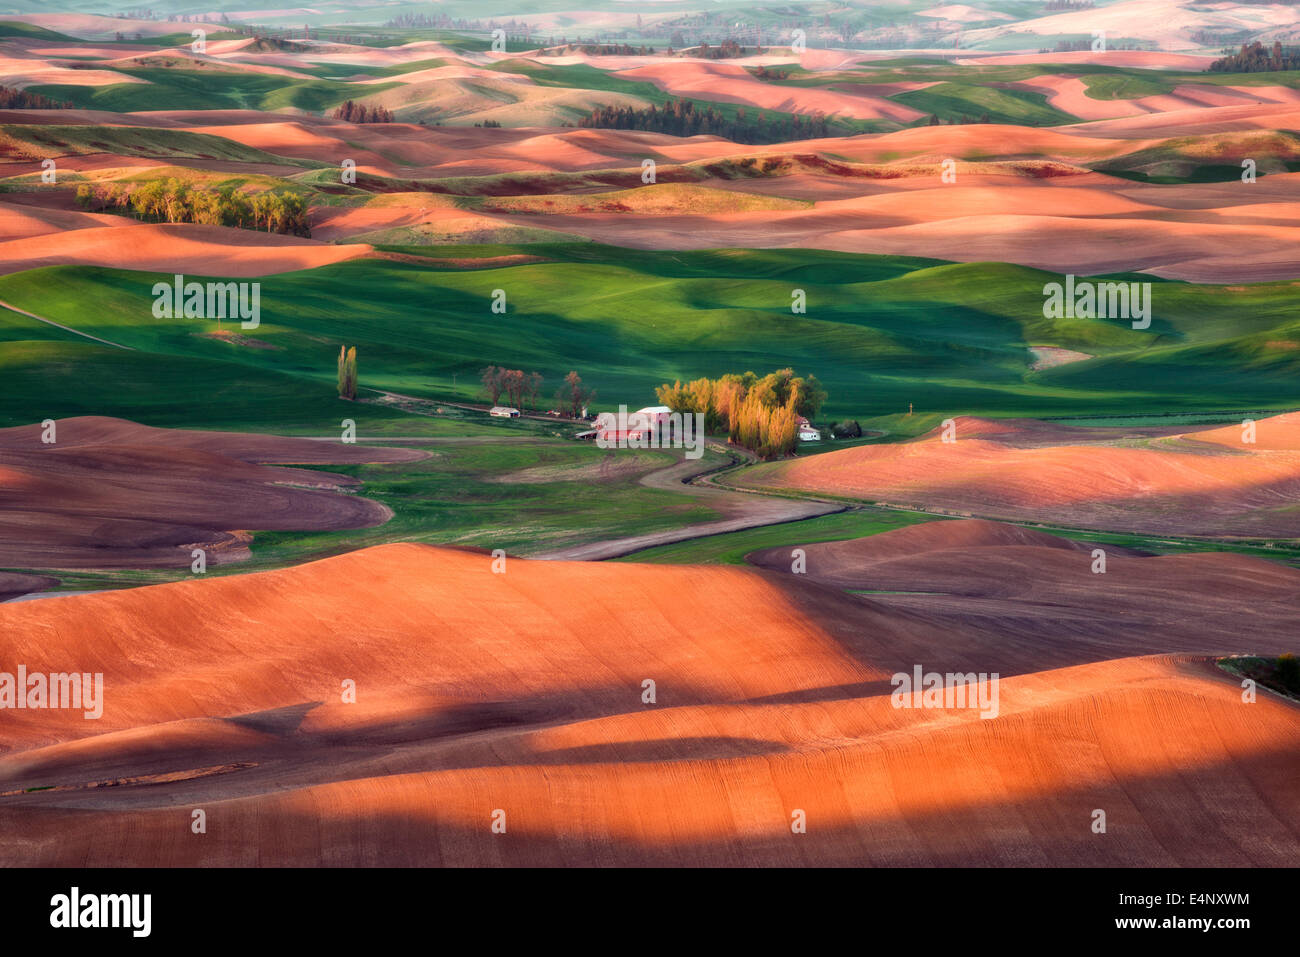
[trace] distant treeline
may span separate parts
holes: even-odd
[[[172,178],[138,183],[79,184],[76,191],[77,202],[88,211],[119,210],[128,211],[146,222],[187,223],[225,226],[310,237],[307,202],[302,194],[263,192],[248,195],[229,187],[214,190],[195,189],[181,180]]]
[[[749,55],[744,47],[740,46],[735,40],[725,39],[717,46],[712,46],[707,42],[702,42],[692,55],[696,57],[712,59],[737,58]],[[761,49],[756,49],[755,53],[761,53]]]
[[[959,118],[954,117],[946,121],[942,120],[937,114],[931,114],[926,125],[931,126],[976,124],[974,123],[986,124],[991,123],[991,116],[986,112],[981,115],[978,119],[973,118],[967,115],[963,115]]]
[[[1093,0],[1047,0],[1042,9],[1055,11],[1060,10],[1073,10],[1092,9],[1095,5]]]
[[[1068,52],[1091,51],[1093,46],[1094,40],[1090,38],[1066,40],[1058,41],[1054,49],[1050,52],[1045,48],[1039,48],[1038,52],[1042,53],[1053,52]],[[1139,41],[1113,41],[1107,40],[1105,50],[1110,51],[1126,50],[1131,51],[1144,49]]]
[[[1191,41],[1201,46],[1217,46],[1221,48],[1220,52],[1228,54],[1233,46],[1243,43],[1248,37],[1248,32],[1240,30],[1222,33],[1215,33],[1201,28],[1188,35]]]
[[[367,106],[348,100],[331,113],[332,118],[358,124],[369,123],[389,123],[394,122],[393,113],[385,108],[377,105]]]
[[[432,28],[448,30],[461,30],[478,29],[482,25],[476,20],[454,19],[444,14],[433,16],[422,14],[412,14],[408,13],[397,16],[385,21],[384,26],[390,28],[398,27],[405,28]]]
[[[1270,72],[1300,69],[1300,52],[1295,48],[1285,48],[1276,40],[1271,49],[1265,48],[1259,41],[1252,44],[1243,44],[1239,53],[1228,56],[1215,61],[1209,67],[1209,72],[1241,73]]]
[[[72,104],[54,100],[39,94],[12,88],[0,86],[0,108],[9,109],[69,109]]]
[[[572,53],[580,53],[592,56],[643,56],[656,55],[656,50],[652,47],[644,46],[634,47],[625,43],[619,44],[570,44],[562,48],[549,51],[552,55],[562,55]]]
[[[596,109],[577,123],[579,127],[647,131],[682,136],[709,134],[721,136],[738,143],[749,144],[776,143],[834,135],[825,116],[819,113],[805,119],[797,115],[768,119],[762,111],[753,117],[742,107],[737,109],[735,118],[729,118],[711,106],[700,110],[690,100],[674,99],[660,108],[655,105],[642,109],[608,106]]]

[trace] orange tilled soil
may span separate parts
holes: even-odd
[[[249,277],[318,267],[362,256],[372,250],[364,244],[339,247],[308,239],[216,226],[185,224],[144,224],[120,216],[115,223],[54,232],[0,243],[0,273],[64,264],[97,265],[140,270]]]
[[[354,478],[321,471],[271,467],[262,463],[331,464],[408,461],[426,453],[265,435],[154,429],[121,419],[84,417],[56,421],[55,443],[44,444],[42,425],[0,429],[0,568],[186,567],[194,547],[208,548],[210,563],[247,558],[245,530],[324,530],[371,527],[388,521],[390,510],[376,502],[341,491],[360,485]]]
[[[1140,656],[1098,660],[1095,645],[1070,654],[1071,631],[1038,614],[1044,656],[1028,641],[1003,651],[1000,628],[970,621],[954,654],[955,619],[923,609],[900,609],[799,576],[751,569],[509,561],[498,575],[487,553],[394,544],[274,572],[0,606],[0,670],[103,672],[103,717],[89,722],[78,711],[5,711],[0,796],[0,864],[310,865],[749,864],[1293,865],[1300,854],[1300,759],[1290,744],[1300,727],[1300,707],[1264,693],[1251,705],[1204,654],[1242,649],[1239,630],[1192,654],[1145,653],[1178,644],[1177,621],[1153,624]],[[975,709],[896,709],[889,678],[896,671],[955,669],[965,661],[973,671],[1001,671],[997,717],[985,720]],[[986,536],[961,537],[974,563]],[[207,833],[191,831],[192,811],[206,812]],[[1096,809],[1106,811],[1107,834],[1090,830]],[[340,701],[348,680],[355,681],[356,704]],[[655,681],[656,702],[643,702],[645,680]],[[807,833],[791,831],[801,811]],[[1251,635],[1252,647],[1279,644]],[[1107,618],[1104,598],[1091,611]]]
[[[942,427],[914,441],[887,445],[867,445],[783,462],[748,473],[742,481],[755,486],[796,489],[991,518],[1046,522],[1061,526],[1148,533],[1246,537],[1267,539],[1300,537],[1300,412],[1259,420],[1254,443],[1243,441],[1243,427],[1215,428],[1156,438],[1137,436],[1128,440],[1115,430],[1062,430],[1055,444],[1044,444],[1038,436],[1042,426],[1027,422],[1019,433],[977,418],[956,417],[954,442],[942,442]]]

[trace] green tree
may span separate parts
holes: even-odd
[[[357,373],[356,347],[349,349],[341,345],[338,359],[337,382],[339,398],[351,400],[356,399]]]

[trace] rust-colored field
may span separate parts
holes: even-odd
[[[1008,432],[1009,425],[965,417],[955,418],[954,442],[945,443],[940,428],[914,441],[887,445],[865,445],[761,467],[742,476],[742,483],[756,487],[788,488],[893,504],[936,509],[948,513],[1117,531],[1257,538],[1292,538],[1300,536],[1300,514],[1293,505],[1300,493],[1300,453],[1296,449],[1300,417],[1294,414],[1260,420],[1257,443],[1243,443],[1241,427],[1188,432],[1178,435],[1125,438],[1126,430],[1054,429],[1030,422]]]
[[[0,797],[0,862],[11,864],[334,865],[744,864],[1279,865],[1294,861],[1298,848],[1295,735],[1300,728],[1300,707],[1265,694],[1251,706],[1206,656],[1238,649],[1244,639],[1224,634],[1188,653],[1155,653],[1187,646],[1176,620],[1153,621],[1143,643],[1118,658],[1077,637],[1075,624],[1026,603],[1037,633],[1000,648],[1002,628],[971,618],[955,652],[952,614],[847,595],[809,578],[743,569],[509,561],[504,574],[494,574],[487,554],[399,544],[280,571],[0,607],[0,653],[32,670],[103,671],[105,709],[98,723],[69,712],[10,712],[0,771]],[[914,666],[1001,672],[998,717],[985,721],[976,711],[893,708],[889,675]],[[1277,650],[1285,641],[1265,630],[1250,637],[1251,650]],[[1100,591],[1090,608],[1099,628],[1110,616]],[[206,812],[207,834],[191,833],[192,810]],[[1107,811],[1107,834],[1090,830],[1096,809]],[[356,704],[340,701],[347,679],[356,681]],[[644,680],[655,681],[656,702],[642,703]],[[806,817],[807,833],[791,832],[797,811]],[[965,541],[970,562],[988,547]],[[506,833],[491,829],[497,812],[505,812]]]
[[[45,444],[39,424],[0,430],[0,568],[129,568],[190,566],[192,548],[205,548],[212,563],[248,558],[248,529],[327,530],[371,527],[386,522],[392,513],[378,502],[342,492],[360,484],[355,479],[333,473],[276,467],[265,463],[328,464],[406,461],[426,454],[415,450],[378,448],[266,435],[155,429],[119,419],[85,417],[56,421],[55,443]]]

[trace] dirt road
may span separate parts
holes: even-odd
[[[692,480],[716,469],[700,460],[683,459],[671,466],[648,473],[639,480],[645,486],[689,495],[727,515],[724,519],[679,528],[568,547],[532,556],[544,560],[595,561],[625,556],[651,547],[752,528],[798,521],[845,510],[843,505],[729,491],[714,486],[692,484]],[[742,455],[733,448],[713,445],[712,449],[738,458]]]

